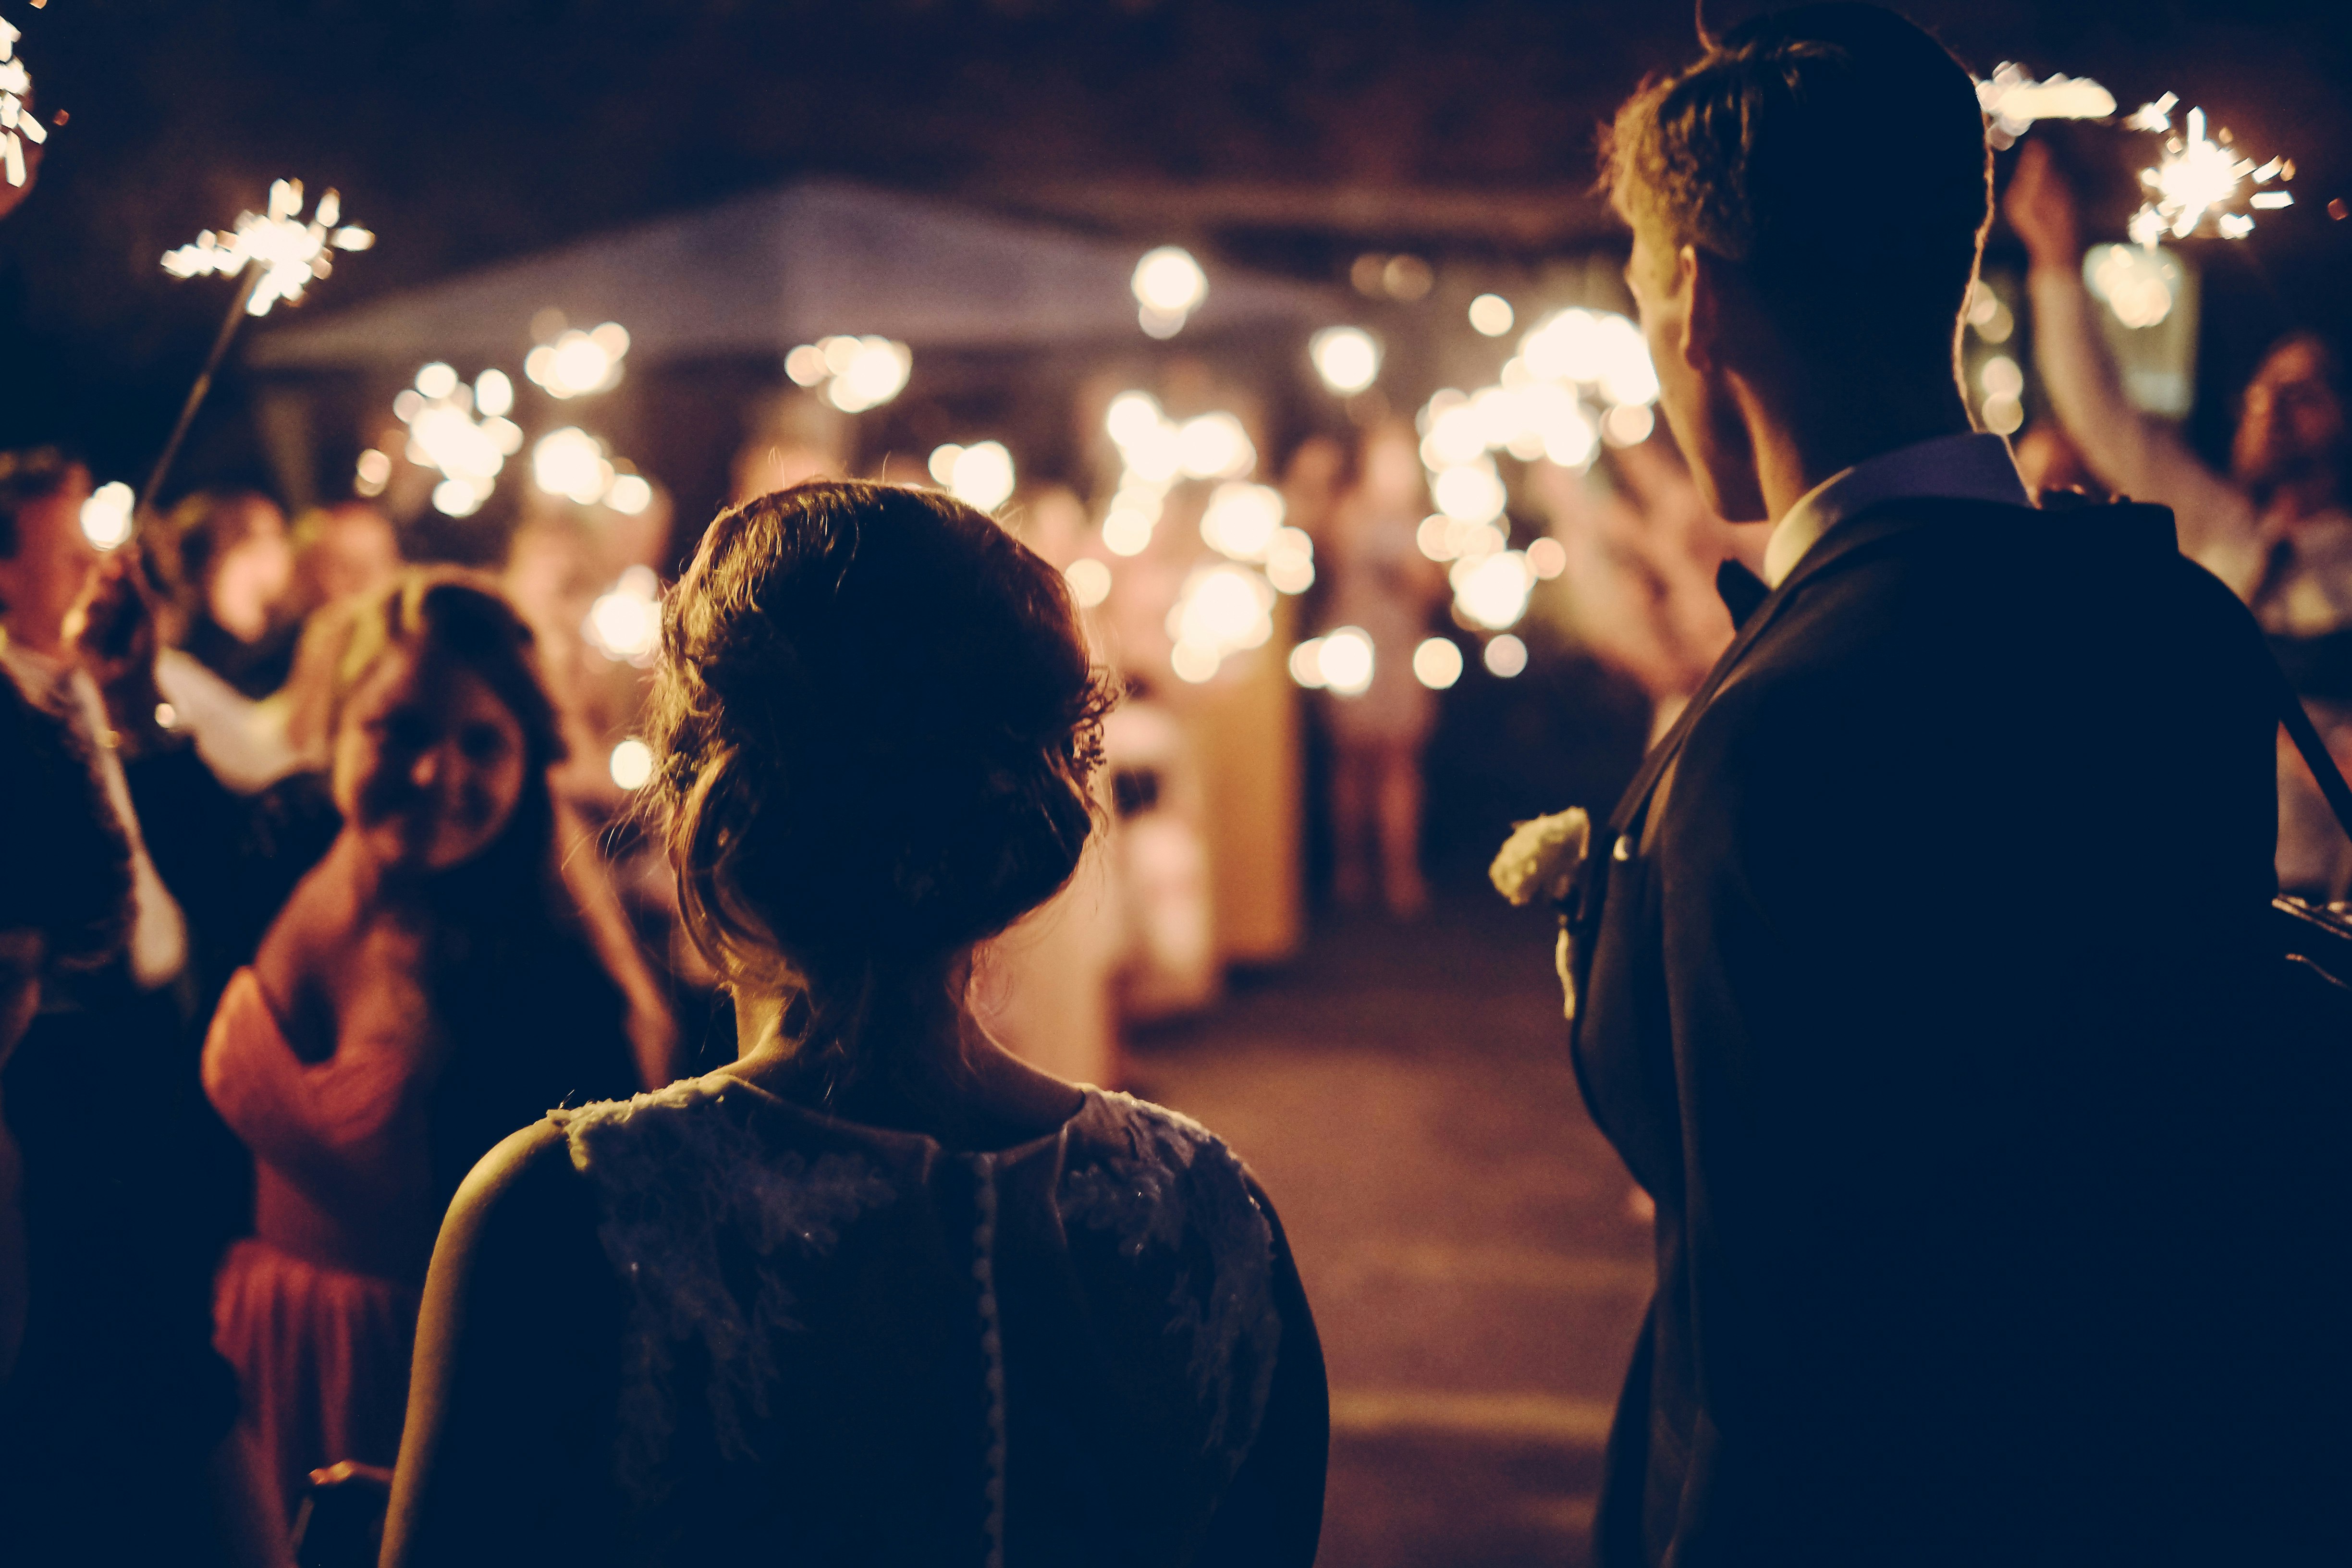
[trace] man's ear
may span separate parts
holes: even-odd
[[[1682,317],[1679,349],[1685,364],[1701,375],[1716,368],[1722,360],[1724,320],[1722,291],[1725,280],[1715,259],[1702,255],[1690,244],[1683,244],[1675,253],[1676,287],[1688,301]]]

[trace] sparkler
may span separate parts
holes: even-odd
[[[300,181],[280,180],[272,184],[267,216],[241,213],[233,232],[204,231],[194,242],[164,254],[161,264],[173,277],[187,279],[207,274],[244,277],[176,423],[139,498],[139,515],[147,513],[244,316],[265,316],[278,300],[299,301],[309,282],[331,274],[333,250],[356,251],[371,248],[376,237],[364,227],[342,225],[338,192],[325,191],[308,223],[299,216],[305,199]]]
[[[2211,216],[2214,231],[2227,238],[2242,238],[2255,227],[2252,212],[2230,210],[2245,185],[2263,186],[2293,179],[2293,162],[2278,156],[2260,164],[2237,153],[2226,129],[2207,139],[2205,111],[2194,107],[2188,111],[2183,135],[2169,135],[2169,109],[2177,100],[2169,96],[2143,107],[2126,122],[2136,128],[2168,133],[2158,165],[2142,172],[2141,179],[2147,195],[2127,228],[2134,242],[2154,248],[2164,237],[2188,238]],[[2293,205],[2293,195],[2284,189],[2255,190],[2247,195],[2246,206],[2269,211]]]
[[[4,18],[0,18],[0,164],[11,186],[23,187],[28,178],[25,153],[26,144],[37,146],[46,142],[47,131],[25,103],[33,89],[30,76],[23,61],[16,56],[15,46],[22,33]]]
[[[331,274],[333,250],[362,251],[373,246],[375,236],[364,227],[341,225],[340,196],[332,188],[323,194],[310,222],[299,217],[305,195],[300,181],[278,180],[272,184],[267,216],[241,213],[233,233],[204,232],[194,242],[164,254],[163,269],[183,279],[209,273],[223,275],[248,274],[243,310],[257,317],[266,315],[278,300],[299,301],[310,281]]]
[[[1977,82],[1977,96],[1989,121],[1989,134],[1996,149],[2007,149],[2038,121],[2062,119],[2104,119],[2114,114],[2117,104],[2107,89],[2091,79],[2071,79],[2060,72],[2041,82],[2026,77],[2018,64],[2005,62],[1997,68],[1990,78]]]
[[[2171,115],[2180,100],[2168,91],[2120,120],[2124,129],[2165,137],[2163,153],[2157,166],[2141,172],[2146,198],[2127,227],[2132,241],[2150,249],[2168,237],[2185,240],[2211,220],[2211,230],[2225,238],[2244,238],[2255,226],[2251,212],[2233,209],[2244,185],[2263,186],[2294,178],[2293,161],[2276,156],[2263,164],[2237,155],[2226,129],[2209,141],[2203,110],[2189,109],[2182,134],[2173,134]],[[2039,82],[2024,76],[2018,65],[2005,63],[1976,86],[1993,145],[2006,149],[2039,120],[2063,119],[2108,120],[2117,109],[2112,94],[2096,81],[2057,74]],[[2251,210],[2273,210],[2293,205],[2293,194],[2282,188],[2248,192],[2244,205]]]

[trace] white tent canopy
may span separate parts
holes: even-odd
[[[255,338],[247,360],[264,370],[406,367],[427,359],[513,363],[530,347],[532,317],[551,306],[576,326],[617,320],[630,331],[632,363],[782,352],[827,333],[877,333],[927,348],[977,348],[1140,337],[1129,280],[1141,248],[887,191],[814,179],[573,244],[312,319],[294,318]],[[1323,325],[1346,309],[1337,292],[1218,267],[1191,330]]]

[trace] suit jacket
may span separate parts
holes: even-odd
[[[2168,512],[2133,505],[2048,512],[1977,500],[1900,500],[1861,512],[1828,533],[1758,609],[1664,748],[1672,764],[1621,807],[1622,838],[1601,838],[1583,930],[1590,966],[1573,1051],[1590,1110],[1656,1204],[1656,1290],[1612,1432],[1599,1531],[1604,1564],[2173,1562],[2195,1540],[2249,1544],[2248,1520],[2291,1538],[2311,1510],[2281,1452],[2277,1389],[2302,1351],[2264,1334],[2243,1293],[2262,1258],[2235,1219],[2263,1196],[2233,1190],[2237,1129],[2215,1126],[2213,1076],[2273,889],[2275,679],[2250,616],[2221,583],[2178,553]]]

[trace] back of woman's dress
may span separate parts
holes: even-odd
[[[602,1246],[621,1283],[626,1320],[614,1460],[629,1561],[670,1563],[1191,1563],[1259,1433],[1279,1371],[1308,1421],[1286,1422],[1283,1440],[1312,1446],[1313,1508],[1318,1510],[1324,1430],[1320,1353],[1276,1227],[1234,1154],[1199,1126],[1160,1108],[1095,1090],[1058,1132],[995,1154],[952,1153],[925,1137],[836,1122],[749,1087],[712,1078],[624,1102],[559,1113],[573,1163],[597,1196]]]

